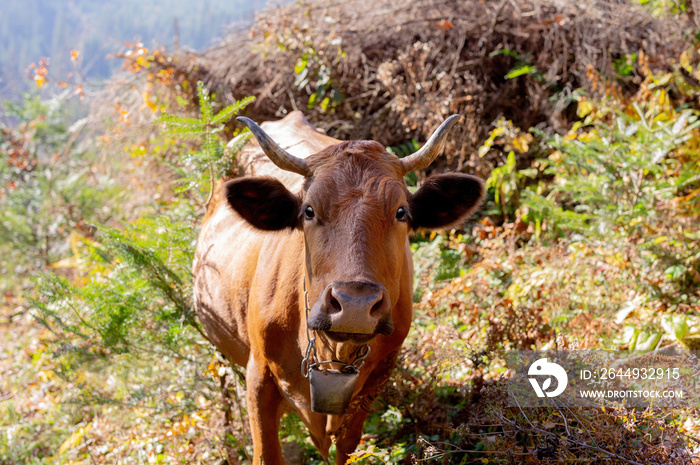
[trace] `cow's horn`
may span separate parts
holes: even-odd
[[[438,129],[434,132],[424,146],[420,150],[409,156],[401,159],[405,174],[412,171],[421,170],[429,166],[432,162],[440,153],[444,146],[447,135],[452,126],[457,122],[461,115],[452,115],[440,125]]]
[[[252,120],[246,117],[236,117],[237,121],[241,122],[251,131],[266,155],[275,165],[284,170],[294,172],[304,176],[308,176],[308,169],[306,161],[291,154],[283,149],[259,126]]]

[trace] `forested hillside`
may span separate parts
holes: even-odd
[[[50,57],[54,74],[62,76],[75,71],[70,59],[71,49],[81,50],[82,70],[86,78],[99,81],[109,77],[121,65],[107,56],[124,48],[123,43],[140,41],[149,47],[159,44],[172,50],[175,44],[175,21],[179,34],[179,46],[197,50],[211,45],[226,33],[226,28],[250,23],[254,12],[265,6],[265,0],[237,1],[214,0],[192,1],[175,0],[164,2],[153,0],[98,1],[84,0],[60,0],[54,1],[32,0],[3,0],[0,22],[0,98],[15,97],[28,88],[26,68],[32,63],[38,63],[40,57]]]

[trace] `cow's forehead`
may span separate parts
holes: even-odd
[[[323,195],[331,195],[345,191],[359,189],[368,194],[376,191],[397,190],[401,191],[406,189],[403,179],[403,171],[399,158],[387,152],[381,144],[371,141],[348,141],[329,147],[307,158],[308,163],[313,175],[307,179],[303,190],[308,193],[319,192]]]
[[[398,157],[386,151],[381,144],[371,141],[349,141],[328,147],[322,151],[310,156],[307,160],[313,175],[307,179],[301,197],[310,199],[316,207],[331,215],[337,215],[347,207],[352,208],[357,206],[357,199],[363,199],[363,204],[379,210],[390,209],[410,195],[403,179],[403,169]]]
[[[342,175],[355,177],[360,176],[365,177],[375,175],[395,176],[398,180],[402,178],[402,167],[398,157],[386,151],[382,145],[373,141],[346,141],[326,148],[319,152],[308,157],[307,161],[314,177],[322,177],[327,175],[334,176]]]

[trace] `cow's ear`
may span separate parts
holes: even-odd
[[[479,207],[484,195],[484,185],[482,180],[476,177],[464,174],[450,173],[451,174],[436,175],[429,177],[412,197],[410,206],[413,229],[441,229],[461,224],[467,218]]]
[[[248,177],[228,181],[224,187],[227,200],[230,206],[242,217],[257,229],[272,231],[296,227],[298,220],[301,202],[299,198],[293,194],[279,181],[273,178],[252,178]]]

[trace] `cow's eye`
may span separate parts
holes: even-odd
[[[304,211],[307,219],[312,219],[315,217],[315,213],[312,207],[311,206],[307,206]]]
[[[396,219],[399,221],[406,221],[407,219],[407,212],[405,207],[399,207],[396,214]]]

